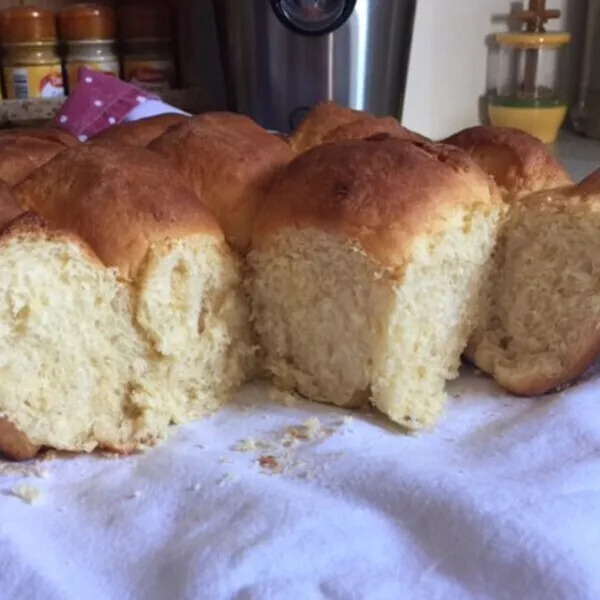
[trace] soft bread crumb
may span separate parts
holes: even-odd
[[[13,488],[12,493],[14,496],[20,498],[24,502],[28,504],[35,504],[40,502],[43,498],[43,492],[38,488],[23,483],[19,484]]]
[[[43,468],[39,463],[29,464],[19,464],[0,461],[0,476],[35,477],[45,479],[50,478],[50,471]]]
[[[508,220],[499,239],[494,277],[483,298],[481,320],[469,344],[468,355],[483,370],[491,374],[502,387],[516,394],[534,396],[563,385],[582,373],[593,361],[597,354],[599,345],[598,324],[600,320],[600,235],[600,196],[581,197],[571,189],[566,191],[540,192],[513,202]]]
[[[16,236],[4,241],[0,253],[0,285],[8,291],[0,305],[0,320],[8,329],[0,338],[3,374],[0,380],[0,412],[33,443],[65,450],[89,452],[98,447],[125,453],[147,449],[168,436],[168,424],[188,421],[206,414],[228,400],[232,391],[245,379],[254,361],[249,338],[247,305],[240,288],[241,279],[237,263],[221,241],[211,236],[191,236],[183,240],[153,245],[138,281],[130,286],[113,270],[101,266],[76,239],[54,237],[39,231],[30,237]]]
[[[295,388],[305,397],[342,406],[359,406],[369,399],[396,422],[410,429],[418,429],[432,425],[442,410],[445,381],[457,375],[461,352],[475,322],[479,287],[487,274],[489,257],[495,241],[500,210],[469,214],[458,212],[448,220],[446,231],[435,238],[415,244],[413,261],[400,282],[392,278],[353,245],[316,230],[286,231],[272,239],[268,248],[251,254],[250,259],[254,269],[253,296],[256,325],[266,351],[265,367],[283,389]]]

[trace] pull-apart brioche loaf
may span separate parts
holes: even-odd
[[[95,136],[89,141],[92,143],[105,142],[105,141],[127,145],[142,147],[146,147],[152,141],[161,135],[171,127],[186,121],[188,117],[184,115],[175,113],[167,113],[130,122],[125,122],[114,125],[106,129]]]
[[[249,118],[242,115],[225,113],[208,113],[194,117],[178,126],[170,129],[150,144],[149,148],[169,159],[190,186],[216,216],[230,244],[240,252],[245,253],[249,244],[252,225],[255,215],[264,199],[267,190],[275,174],[293,158],[293,153],[285,141],[269,133]]]
[[[293,149],[298,153],[304,152],[315,146],[325,143],[355,139],[363,139],[378,134],[384,133],[397,138],[417,142],[427,142],[426,138],[403,127],[398,120],[392,117],[377,117],[365,112],[344,107],[329,101],[320,103],[311,111],[290,136],[289,142]]]
[[[369,399],[393,420],[413,430],[431,425],[442,410],[445,380],[456,376],[461,354],[476,321],[477,298],[487,270],[499,223],[505,209],[494,184],[461,150],[441,145],[418,145],[395,139],[373,139],[325,144],[296,157],[276,179],[255,224],[251,251],[248,256],[255,326],[266,355],[265,369],[281,386],[294,388],[311,399],[349,407]]]
[[[168,424],[192,419],[219,405],[245,377],[254,360],[248,329],[248,311],[241,291],[238,265],[228,248],[215,220],[167,162],[148,150],[130,147],[84,145],[61,154],[31,175],[15,189],[20,206],[39,215],[48,225],[19,224],[20,216],[4,231],[0,251],[1,324],[0,351],[3,373],[0,379],[0,412],[13,434],[0,438],[0,447],[14,456],[15,435],[34,448],[45,445],[67,450],[88,451],[98,446],[127,452],[164,437]]]
[[[544,393],[568,382],[582,373],[596,358],[600,349],[600,177],[599,171],[577,186],[536,192],[513,200],[507,222],[499,238],[492,284],[484,296],[480,322],[469,344],[467,355],[483,370],[491,374],[501,386],[518,395],[534,395]]]
[[[494,178],[502,193],[505,200],[510,203],[513,199],[537,190],[548,189],[569,185],[573,183],[567,172],[549,148],[537,138],[523,131],[512,128],[488,126],[476,126],[461,131],[446,139],[445,143],[457,146],[468,152],[479,166]]]

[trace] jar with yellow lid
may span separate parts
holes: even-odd
[[[496,88],[489,98],[488,109],[490,120],[493,125],[516,127],[537,137],[546,143],[554,142],[567,113],[567,104],[563,77],[564,70],[562,63],[565,59],[565,50],[571,38],[570,34],[563,32],[545,32],[543,25],[548,19],[560,16],[560,11],[546,11],[544,1],[531,1],[529,10],[515,15],[528,23],[528,31],[499,33],[495,36],[499,46]]]
[[[159,93],[174,87],[175,67],[171,42],[171,24],[169,8],[159,3],[147,2],[139,2],[122,6],[118,12],[119,33],[122,40],[123,50],[123,79],[145,89]]]
[[[0,13],[0,27],[4,51],[3,71],[7,99],[17,99],[59,97],[64,96],[61,62],[58,52],[55,19],[51,11],[33,6],[8,8]]]
[[[116,31],[114,11],[111,7],[92,3],[74,4],[64,9],[59,12],[58,19],[61,36],[67,45],[67,51],[65,63],[68,91],[72,90],[78,82],[80,68],[85,67],[118,77],[119,73],[119,62],[116,47]]]

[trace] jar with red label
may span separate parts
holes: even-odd
[[[169,8],[157,3],[139,3],[122,6],[118,13],[119,31],[123,44],[123,78],[128,81],[142,88],[159,93],[174,87],[175,67],[171,42],[171,24]]]
[[[7,99],[17,99],[63,97],[64,93],[61,62],[57,47],[56,27],[54,15],[51,11],[33,6],[22,6],[4,10],[0,15],[0,27],[4,50],[3,72]]]
[[[65,64],[65,70],[67,78],[67,88],[70,92],[78,82],[80,69],[85,67],[118,77],[119,73],[119,62],[116,50],[116,28],[113,8],[93,3],[84,3],[70,6],[60,11],[58,18],[61,37],[66,41],[68,49]]]

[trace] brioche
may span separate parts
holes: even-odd
[[[461,131],[446,139],[445,143],[457,146],[468,152],[479,166],[494,178],[502,193],[505,200],[509,202],[514,198],[538,190],[554,188],[574,183],[561,164],[544,143],[537,138],[523,131],[511,128],[487,126],[476,126]]]
[[[47,162],[62,151],[79,143],[77,139],[66,131],[50,128],[6,130],[0,133],[0,179],[13,186],[21,181],[34,170]]]
[[[149,148],[170,160],[191,187],[216,216],[229,243],[242,254],[248,249],[253,220],[265,196],[266,191],[276,173],[292,159],[293,153],[285,141],[267,132],[248,117],[230,113],[207,113],[193,118],[169,130],[150,144]]]
[[[300,124],[289,138],[289,142],[293,149],[298,153],[304,152],[317,145],[330,142],[366,138],[376,134],[385,133],[398,138],[418,142],[425,142],[427,139],[401,126],[398,120],[392,117],[385,117],[379,118],[364,112],[340,106],[333,102],[324,102],[317,105]]]
[[[518,395],[538,395],[567,383],[585,371],[596,358],[600,349],[600,261],[600,171],[578,186],[536,192],[513,201],[508,220],[500,235],[491,285],[482,303],[481,320],[469,344],[467,354],[481,370],[491,374],[502,387]]]
[[[146,147],[150,142],[158,137],[168,129],[185,121],[188,117],[181,114],[169,113],[141,119],[136,121],[120,123],[112,126],[102,131],[91,139],[89,143],[102,143],[105,141],[141,147]]]
[[[0,449],[18,459],[40,446],[85,452],[99,446],[127,453],[164,437],[169,424],[195,418],[223,403],[253,367],[254,355],[248,324],[248,308],[242,293],[239,266],[227,247],[217,223],[167,162],[146,149],[106,144],[99,146],[83,144],[56,157],[14,188],[20,205],[36,214],[16,218],[0,236],[0,325],[0,358],[4,375],[0,380]]]
[[[17,128],[1,130],[0,137],[7,137],[11,138],[18,137],[23,137],[56,142],[67,148],[75,146],[80,143],[76,136],[65,130],[59,127],[51,126],[46,127],[32,128]]]
[[[460,150],[440,145],[416,145],[393,138],[379,138],[324,144],[296,157],[276,179],[255,224],[248,260],[254,323],[265,354],[265,370],[281,386],[294,389],[314,400],[345,406],[358,405],[368,398],[394,421],[413,430],[432,425],[443,406],[445,380],[456,376],[462,350],[475,324],[478,294],[484,280],[504,207],[494,183]]]

